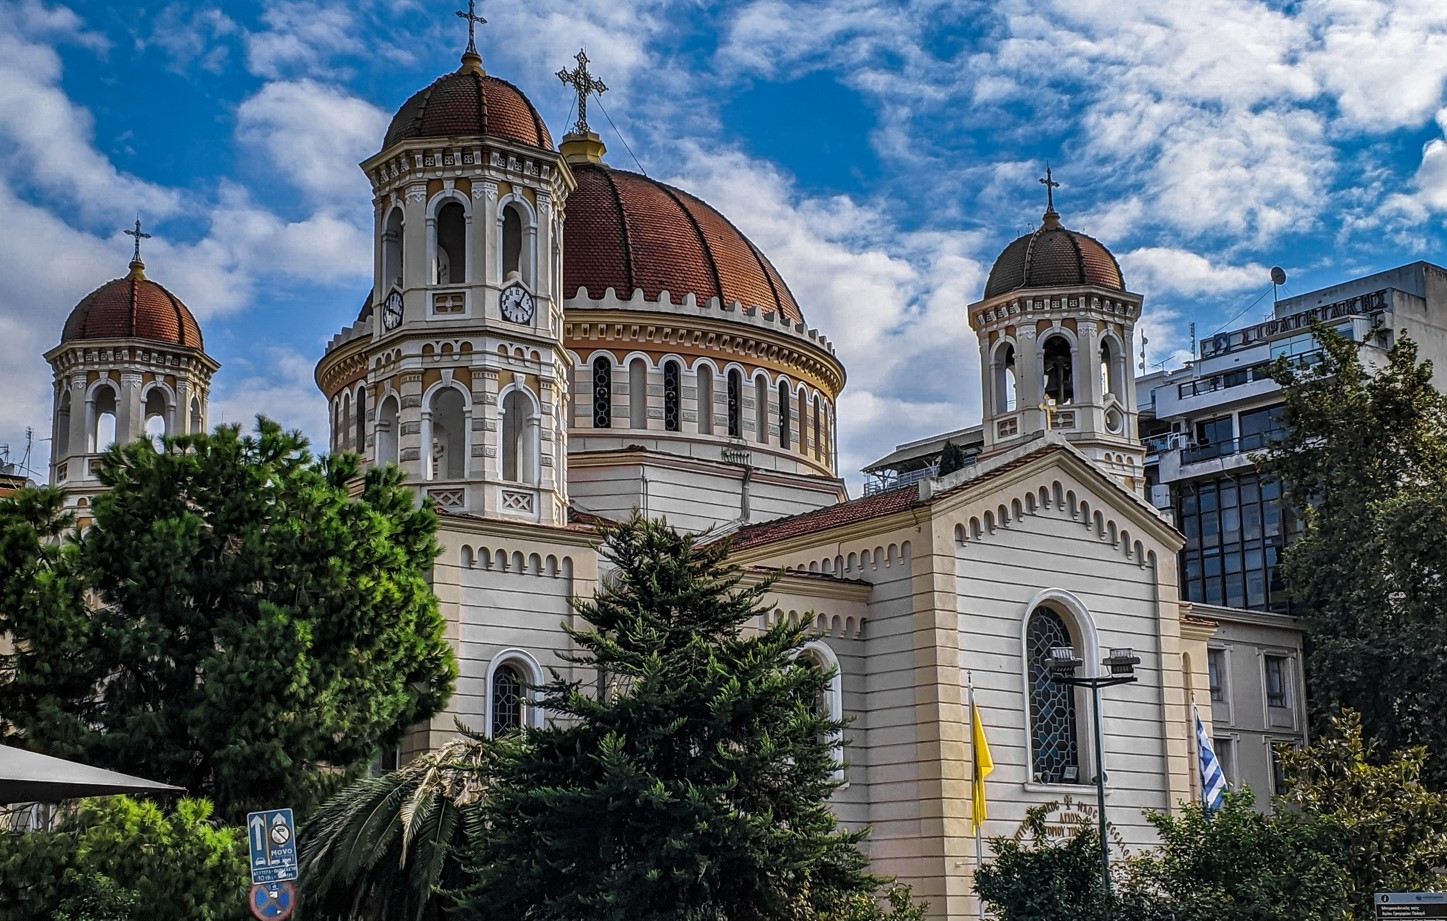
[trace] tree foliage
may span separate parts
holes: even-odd
[[[1017,836],[994,838],[988,842],[994,859],[975,870],[975,890],[998,921],[1105,921],[1110,915],[1110,903],[1102,880],[1099,830],[1090,822],[1078,822],[1068,829],[1051,828],[1049,821],[1058,804],[1048,803],[1029,809]]]
[[[1335,830],[1306,816],[1287,811],[1265,814],[1256,811],[1250,790],[1228,793],[1221,809],[1209,813],[1199,804],[1187,805],[1179,815],[1151,812],[1147,816],[1161,838],[1159,847],[1134,856],[1122,866],[1121,900],[1127,917],[1141,921],[1277,921],[1284,918],[1345,919],[1346,875],[1334,859]]]
[[[468,813],[477,809],[482,801],[490,747],[485,739],[469,734],[415,759],[394,772],[359,779],[336,793],[311,816],[301,834],[301,889],[307,894],[307,917],[315,921],[428,921],[460,916],[448,894],[460,889],[467,882],[461,861]]]
[[[1401,335],[1379,368],[1363,363],[1359,344],[1320,327],[1321,360],[1311,366],[1279,361],[1272,374],[1283,386],[1285,436],[1257,460],[1263,470],[1282,479],[1288,501],[1303,515],[1304,533],[1284,554],[1284,578],[1310,632],[1309,686],[1317,718],[1348,708],[1360,712],[1367,735],[1396,750],[1422,745],[1439,756],[1447,752],[1447,661],[1438,652],[1447,642],[1447,546],[1440,538],[1447,528],[1447,399],[1433,388],[1431,363],[1418,361],[1416,343]],[[1428,780],[1437,787],[1447,781],[1447,760],[1440,757],[1426,765]]]
[[[963,449],[952,441],[947,440],[943,446],[938,467],[938,476],[942,477],[963,468],[967,463],[967,458]]]
[[[68,526],[55,490],[26,491],[0,502],[0,630],[15,638],[15,652],[0,659],[0,730],[18,734],[29,747],[184,786],[213,798],[221,815],[234,820],[253,808],[285,804],[306,808],[336,769],[366,763],[378,746],[395,742],[406,727],[437,712],[450,694],[456,668],[427,579],[436,552],[434,514],[416,506],[395,468],[372,468],[361,478],[355,455],[313,458],[303,437],[262,418],[254,435],[243,436],[236,427],[167,439],[159,452],[148,440],[111,448],[104,456],[99,479],[109,489],[94,500],[92,525],[81,535],[53,542]]]
[[[68,809],[54,830],[0,833],[0,921],[31,921],[45,917],[57,921],[140,921],[158,916],[204,921],[232,921],[244,914],[244,899],[249,879],[243,832],[238,828],[219,827],[212,822],[210,802],[183,798],[169,814],[153,803],[115,796],[81,801]]]
[[[750,921],[754,919],[871,919],[884,916],[873,899],[880,886],[858,846],[865,833],[840,830],[826,800],[837,786],[832,738],[845,727],[815,711],[830,676],[794,657],[808,637],[803,628],[784,620],[754,632],[764,619],[767,585],[743,586],[741,571],[725,564],[726,543],[703,544],[660,523],[636,518],[604,532],[605,553],[613,567],[594,599],[577,603],[577,613],[592,626],[568,631],[579,652],[574,661],[603,678],[598,685],[554,679],[540,690],[553,724],[495,740],[483,804],[472,816],[469,847],[474,881],[463,900],[484,917],[604,921]],[[905,897],[892,910],[896,918],[918,913]]]

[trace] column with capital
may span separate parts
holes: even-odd
[[[118,401],[116,427],[116,443],[125,444],[144,435],[144,420],[140,394],[142,375],[137,372],[126,372],[121,374],[121,390]]]

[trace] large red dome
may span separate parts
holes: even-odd
[[[445,75],[407,100],[394,116],[385,137],[383,149],[401,141],[419,138],[445,138],[486,135],[528,146],[550,149],[554,146],[548,129],[527,97],[513,84],[484,73],[481,67],[465,60],[463,66],[456,71]]]
[[[717,210],[693,195],[642,175],[588,162],[573,162],[571,166],[578,185],[566,204],[567,243],[564,254],[564,290],[570,296],[584,288],[595,299],[611,287],[619,298],[628,298],[639,288],[648,299],[656,299],[665,289],[675,301],[690,292],[701,303],[713,298],[776,313],[795,323],[803,322],[803,314],[785,282],[763,253]]]
[[[1058,214],[1051,210],[1045,214],[1041,227],[1032,233],[1020,237],[1008,245],[994,263],[985,288],[984,299],[1018,289],[1064,287],[1087,285],[1124,290],[1123,278],[1118,262],[1105,246],[1092,237],[1061,227]]]
[[[137,338],[200,350],[204,348],[200,329],[192,313],[181,301],[162,286],[144,277],[139,263],[132,263],[132,273],[126,277],[109,281],[81,300],[66,319],[61,339],[62,343],[78,340],[121,338]]]

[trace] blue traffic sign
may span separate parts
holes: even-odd
[[[253,916],[261,921],[284,921],[292,915],[297,903],[297,894],[293,884],[288,880],[273,884],[257,884],[252,887],[248,900]]]
[[[288,808],[248,813],[247,823],[251,876],[254,884],[265,884],[297,879],[299,867],[295,830],[292,810]]]

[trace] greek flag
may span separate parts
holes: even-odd
[[[1221,765],[1214,751],[1211,739],[1204,726],[1198,711],[1193,702],[1192,709],[1194,715],[1203,804],[1208,811],[1218,810],[1223,804],[1227,785]]]

